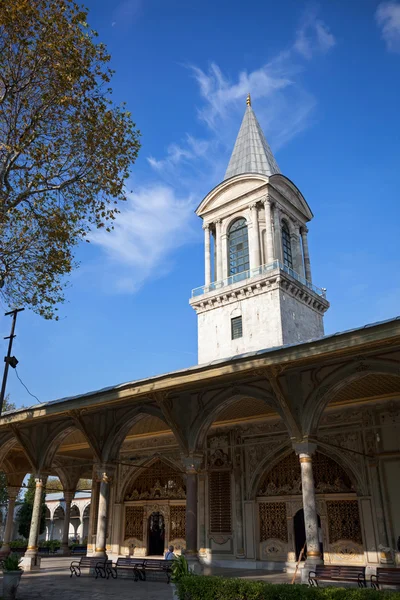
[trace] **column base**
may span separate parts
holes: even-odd
[[[93,553],[93,556],[95,557],[106,558],[107,560],[108,556],[107,553],[105,549],[98,548],[97,547]]]
[[[188,567],[191,572],[197,574],[202,574],[203,570],[203,567],[199,560],[197,553],[195,554],[185,554],[185,557],[188,563]]]
[[[70,549],[68,545],[69,544],[62,544],[60,548],[60,555],[64,556],[68,556],[71,554]]]
[[[324,564],[324,562],[320,555],[319,557],[307,557],[306,561],[305,561],[303,569],[301,571],[301,582],[307,584],[308,584],[308,579],[310,571],[311,571],[315,570],[315,566],[318,565]]]
[[[0,552],[2,556],[7,556],[9,553],[10,555],[11,549],[9,543],[3,543],[1,547]]]
[[[32,571],[40,569],[41,559],[36,552],[27,550],[26,554],[22,558],[22,560],[20,564],[21,568],[25,571]]]

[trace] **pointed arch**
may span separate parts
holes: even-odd
[[[158,406],[144,403],[134,407],[128,412],[123,415],[114,425],[108,435],[103,448],[102,457],[103,461],[106,462],[114,460],[117,458],[124,440],[132,426],[145,416],[153,416],[161,420],[170,428],[171,426],[166,420],[162,411]],[[173,430],[172,431],[178,443],[180,442],[179,438]]]
[[[326,407],[336,394],[350,384],[369,375],[376,374],[386,374],[400,378],[399,365],[396,363],[378,359],[369,359],[367,358],[346,364],[333,372],[323,379],[308,398],[304,406],[303,417],[303,430],[305,435],[316,435],[321,417]]]
[[[366,486],[361,474],[357,472],[357,467],[352,464],[342,453],[322,444],[318,445],[317,455],[324,456],[337,465],[342,472],[345,480],[348,480],[353,488],[354,493],[362,496],[368,493]],[[291,444],[287,443],[282,445],[281,447],[267,455],[253,475],[250,488],[251,492],[251,500],[257,497],[259,488],[263,481],[283,461],[288,460],[291,456],[295,454]],[[295,467],[298,471],[298,477],[300,480],[300,463],[297,455],[295,458]],[[315,461],[319,459],[314,454],[313,463],[314,477],[316,468]],[[296,493],[301,494],[300,486],[297,492],[291,492],[292,494]],[[291,470],[285,469],[289,474]]]
[[[128,472],[121,485],[121,501],[124,501],[128,492],[132,493],[135,486],[139,486],[138,494],[146,494],[145,486],[159,485],[164,488],[170,476],[175,482],[171,488],[176,494],[184,497],[182,490],[185,492],[186,487],[185,482],[185,475],[181,464],[168,457],[161,456],[160,454],[154,454],[151,458],[147,458],[133,466],[137,467],[136,472]],[[147,489],[149,496],[140,499],[155,499],[149,497],[152,495],[151,489]],[[153,497],[158,497],[155,493]],[[159,466],[164,468],[160,470]],[[168,488],[166,492],[168,496]],[[172,492],[171,496],[175,495]]]
[[[204,449],[208,431],[220,412],[242,399],[249,398],[253,398],[265,402],[266,406],[272,408],[284,420],[282,412],[271,393],[256,386],[248,384],[217,391],[197,415],[191,427],[189,437],[189,446],[192,451],[201,451]]]

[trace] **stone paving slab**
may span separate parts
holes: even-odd
[[[141,600],[172,600],[172,587],[166,583],[157,581],[134,582],[132,578],[128,579],[124,578],[106,580],[90,576],[87,570],[82,573],[81,577],[70,577],[69,567],[72,557],[54,557],[42,559],[42,568],[38,571],[23,573],[16,600]],[[242,577],[248,579],[263,580],[272,583],[290,582],[293,577],[289,574],[251,569],[228,569],[205,567],[205,575],[221,575],[227,577]],[[2,585],[0,582],[0,594]]]

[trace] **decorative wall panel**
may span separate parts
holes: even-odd
[[[186,506],[178,506],[170,505],[170,539],[173,540],[180,538],[185,539],[186,537]]]
[[[286,542],[288,541],[286,503],[284,502],[273,502],[269,503],[260,503],[259,506],[260,541],[261,542],[274,538]]]
[[[231,533],[232,526],[231,503],[231,473],[228,469],[221,471],[210,471],[209,476],[209,501],[210,523],[210,533]]]
[[[124,500],[155,499],[161,498],[170,499],[184,499],[186,496],[184,478],[179,472],[161,460],[157,460],[151,466],[144,468],[141,474],[130,484]]]
[[[260,496],[265,496],[301,494],[301,475],[299,459],[294,452],[287,456],[277,464],[268,472],[264,476],[261,481],[257,495]],[[313,458],[313,470],[315,485],[315,489],[317,493],[324,493],[347,492],[352,491],[352,484],[347,474],[339,464],[326,455],[316,452]]]
[[[327,509],[329,533],[329,539],[331,545],[340,540],[349,540],[358,544],[362,545],[362,536],[358,504],[358,500],[342,500],[338,501],[326,501]]]
[[[131,538],[135,538],[139,540],[143,541],[143,526],[144,510],[142,506],[127,506],[125,509],[125,539]]]

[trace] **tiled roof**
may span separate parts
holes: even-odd
[[[279,174],[280,170],[269,146],[259,123],[251,106],[248,105],[240,128],[224,179],[245,173],[257,173],[269,176],[275,174]]]

